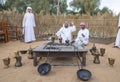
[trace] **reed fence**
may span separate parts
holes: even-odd
[[[62,26],[64,21],[69,21],[69,22],[73,21],[75,23],[77,30],[74,34],[77,34],[80,28],[79,24],[83,21],[86,22],[86,25],[90,32],[90,36],[93,37],[107,38],[114,37],[116,36],[118,27],[118,16],[114,16],[110,14],[107,13],[103,15],[99,15],[99,14],[94,16],[86,15],[78,15],[80,14],[72,15],[71,14],[65,15],[58,15],[60,16],[52,15],[44,15],[41,13],[37,14],[35,14],[35,19],[36,23],[35,32],[37,38],[42,37],[40,36],[44,36],[48,34],[55,34]],[[24,14],[23,12],[23,14],[19,14],[14,12],[0,12],[0,21],[5,21],[9,22],[9,23],[14,25],[18,25],[19,28],[22,29],[22,22]]]

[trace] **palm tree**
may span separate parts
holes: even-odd
[[[42,9],[43,10],[46,12],[49,11],[46,9],[49,9],[49,1],[47,0],[7,0],[5,4],[7,7],[7,8],[13,10],[11,9],[16,8],[16,10],[20,13],[25,12],[25,10],[27,6],[31,6],[35,12],[39,13]]]
[[[69,4],[74,7],[78,10],[80,9],[80,13],[82,14],[91,13],[89,14],[93,15],[95,10],[99,7],[100,3],[100,0],[74,0]]]
[[[65,0],[48,0],[50,1],[51,9],[50,7],[50,12],[56,14],[60,13],[64,13],[68,11],[66,10],[67,6],[67,1]]]
[[[103,14],[107,12],[108,13],[112,13],[112,9],[111,11],[108,7],[103,7],[101,10],[102,15]]]
[[[66,8],[67,10],[67,0],[61,0],[60,5],[60,12],[63,13],[67,12]]]
[[[57,9],[56,11],[57,8],[56,8],[58,4],[58,0],[7,0],[7,3],[6,1],[5,6],[6,6],[8,10],[9,9],[13,10],[11,9],[16,8],[16,10],[20,13],[25,12],[25,10],[27,6],[31,6],[33,8],[34,12],[39,13],[40,11],[44,11],[44,14],[51,13],[52,13],[56,14],[57,12],[56,13]],[[59,9],[60,7],[60,12],[62,13],[66,12],[67,4],[66,0],[59,0],[60,2]]]

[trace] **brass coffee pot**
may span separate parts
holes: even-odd
[[[95,55],[95,53],[97,49],[96,48],[95,43],[93,43],[93,45],[91,49],[90,50],[91,53],[94,57]]]
[[[29,53],[28,58],[29,59],[33,59],[33,48],[32,50],[31,45],[29,49],[28,50],[28,55]]]
[[[101,56],[104,56],[105,52],[105,48],[100,48],[100,52]]]
[[[99,58],[100,54],[98,50],[95,45],[95,43],[94,43],[92,48],[90,50],[91,53],[94,57],[93,63],[98,64],[100,64],[100,62]]]
[[[10,62],[10,58],[8,57],[6,58],[5,59],[4,57],[3,62],[7,69],[9,66]]]
[[[99,53],[95,53],[94,59],[93,63],[98,64],[100,64],[99,56],[100,54]]]
[[[59,43],[62,44],[62,38],[60,36],[59,41]]]
[[[16,52],[15,53],[15,57],[14,57],[16,60],[15,67],[21,67],[22,65],[22,61],[21,63],[22,57],[19,55],[19,51],[18,51]]]
[[[54,44],[55,40],[55,37],[53,36],[52,35],[51,40]]]
[[[115,59],[113,58],[108,58],[109,65],[112,66],[114,65],[115,61]]]

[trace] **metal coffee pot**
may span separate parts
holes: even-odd
[[[17,51],[16,53],[15,51],[15,57],[14,57],[16,60],[15,67],[21,67],[22,65],[22,61],[21,63],[22,58]]]
[[[53,36],[52,35],[51,40],[54,44],[55,40],[55,37]]]
[[[69,40],[67,40],[65,41],[67,46],[69,45]]]
[[[100,54],[95,54],[93,63],[98,64],[100,64],[99,55]]]
[[[99,58],[100,54],[98,50],[95,45],[95,43],[94,43],[92,48],[90,50],[91,53],[94,57],[93,63],[98,64],[100,64],[100,62]]]
[[[29,49],[28,50],[28,55],[29,53],[28,58],[29,59],[33,59],[33,48],[32,50],[31,45]]]
[[[59,43],[62,44],[62,38],[59,38]]]

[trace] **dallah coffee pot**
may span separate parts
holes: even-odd
[[[15,57],[14,57],[16,60],[15,67],[21,67],[22,65],[22,61],[21,63],[22,58],[19,54],[18,52],[19,51],[15,52]]]

